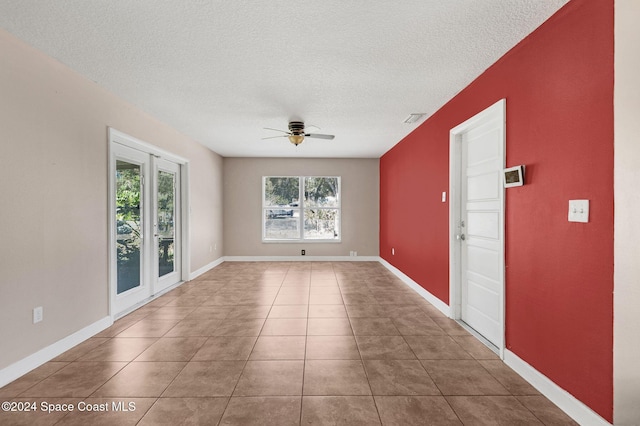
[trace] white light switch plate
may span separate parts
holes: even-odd
[[[569,200],[569,209],[568,218],[569,222],[574,222],[587,223],[589,220],[589,200]]]

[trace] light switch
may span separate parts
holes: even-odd
[[[587,223],[589,220],[589,200],[569,200],[569,209],[568,218],[569,222],[576,222]]]

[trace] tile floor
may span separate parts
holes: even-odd
[[[241,262],[225,263],[122,318],[111,327],[1,389],[0,400],[34,404],[37,412],[0,412],[0,425],[166,425],[191,424],[216,425],[489,425],[558,425],[575,424],[571,419],[505,365],[491,351],[415,293],[376,262]],[[74,412],[64,411],[64,404],[73,404]],[[52,406],[51,414],[41,411]]]

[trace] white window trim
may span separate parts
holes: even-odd
[[[262,202],[261,209],[262,243],[270,244],[305,243],[325,243],[342,243],[342,197],[341,176],[325,175],[302,175],[298,176],[272,175],[268,176],[262,176],[261,193]],[[299,179],[299,197],[300,223],[299,229],[300,233],[298,239],[265,239],[265,211],[272,206],[265,206],[265,182],[267,178],[295,178]],[[317,207],[320,209],[337,209],[339,214],[338,229],[338,238],[334,239],[305,239],[304,236],[304,179],[313,177],[334,178],[338,179],[338,200],[337,207]]]

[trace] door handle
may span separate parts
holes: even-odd
[[[456,235],[456,237],[457,240],[462,240],[462,241],[466,240],[466,238],[465,234],[460,234]]]

